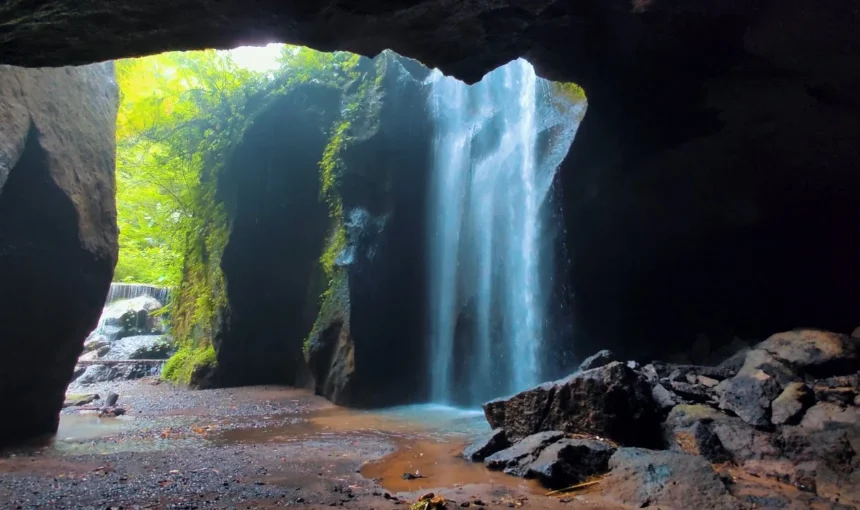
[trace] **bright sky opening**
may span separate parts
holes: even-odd
[[[277,60],[284,45],[279,43],[271,43],[264,46],[244,46],[229,50],[231,56],[236,64],[247,69],[263,73],[275,70],[279,65]]]

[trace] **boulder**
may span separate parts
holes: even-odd
[[[807,408],[814,404],[815,400],[813,393],[806,384],[799,382],[794,382],[789,384],[777,398],[771,403],[771,422],[775,425],[795,424],[799,422],[803,414]]]
[[[504,430],[499,428],[492,431],[477,439],[471,444],[465,448],[463,455],[466,459],[477,462],[482,461],[487,457],[495,453],[511,446],[508,440]]]
[[[652,388],[652,397],[658,409],[663,412],[668,411],[680,403],[680,401],[675,394],[669,391],[661,384],[655,384]]]
[[[770,404],[780,393],[780,386],[773,378],[762,371],[758,370],[753,373],[735,376],[720,397],[720,408],[731,411],[748,423],[755,426],[766,427],[770,425]]]
[[[136,336],[128,336],[111,343],[109,350],[104,354],[100,356],[101,359],[116,360],[157,359],[167,359],[174,353],[175,348],[166,336],[154,335],[140,335]]]
[[[663,426],[666,434],[666,441],[669,448],[675,451],[701,456],[713,463],[721,463],[732,459],[731,454],[723,446],[714,429],[714,421],[721,421],[728,417],[709,407],[698,405],[679,405],[670,412]]]
[[[84,353],[87,353],[91,351],[95,351],[110,345],[110,343],[107,337],[103,335],[99,334],[91,334],[84,343]]]
[[[536,478],[545,486],[552,489],[562,488],[584,481],[593,476],[602,474],[608,471],[608,460],[617,449],[604,441],[588,439],[563,438],[544,448],[536,458],[524,466],[524,477],[529,478]]]
[[[558,430],[566,432],[587,434],[610,439],[624,445],[657,445],[661,443],[657,407],[651,394],[651,388],[637,372],[622,363],[614,362],[602,367],[576,373],[564,379],[542,385],[519,393],[511,397],[487,402],[483,407],[487,420],[493,428],[503,428],[510,438],[520,438],[546,430]]]
[[[602,350],[585,359],[579,366],[579,370],[583,371],[601,367],[606,365],[614,361],[620,361],[611,350]]]
[[[72,382],[76,386],[85,386],[101,382],[106,382],[120,380],[131,380],[146,377],[154,374],[154,367],[144,364],[101,365],[89,365],[84,372]]]
[[[801,373],[807,373],[817,376],[839,375],[858,371],[860,367],[860,356],[858,352],[857,340],[845,335],[825,331],[801,329],[774,334],[755,348],[765,350],[775,358],[794,368]]]
[[[744,364],[740,370],[720,391],[720,397],[719,404],[721,408],[732,412],[754,426],[765,427],[770,425],[771,402],[781,393],[783,388],[797,377],[796,373],[784,363],[776,358],[764,349],[755,349],[748,352],[745,358]]]
[[[164,329],[162,318],[153,313],[162,309],[165,305],[153,296],[143,295],[134,298],[117,301],[107,306],[101,316],[102,327],[120,328],[118,331],[110,329],[111,341],[128,336],[137,335],[160,334]]]
[[[522,477],[529,463],[536,459],[546,447],[564,437],[564,432],[558,431],[545,431],[528,436],[516,442],[510,447],[492,454],[484,459],[485,466],[492,470],[503,470],[507,473]]]
[[[818,430],[824,430],[828,428],[841,427],[853,427],[860,430],[860,408],[853,406],[841,406],[827,402],[819,402],[807,410],[800,423],[800,427]]]
[[[812,389],[815,395],[815,399],[819,401],[829,402],[842,405],[847,405],[854,404],[860,393],[860,378],[857,373],[852,375],[831,377],[814,381]]]
[[[756,429],[737,417],[732,417],[707,405],[678,405],[670,412],[663,426],[667,446],[673,450],[702,456],[714,462],[730,460],[741,462],[752,459],[774,458],[779,455],[778,449],[773,446],[770,434]]]
[[[98,394],[91,393],[89,394],[67,394],[63,404],[63,408],[87,405],[100,398]]]
[[[0,443],[9,443],[56,432],[66,389],[86,337],[95,328],[109,288],[118,252],[115,198],[115,122],[118,103],[118,92],[112,63],[72,68],[26,69],[0,66],[0,349],[4,353],[0,370],[0,397],[6,414],[16,418],[0,422]]]
[[[739,502],[732,497],[718,475],[707,460],[699,456],[667,451],[655,451],[636,448],[621,448],[609,458],[610,473],[600,482],[601,493],[608,499],[638,508],[663,506],[676,509],[730,509],[741,508]]]
[[[860,485],[860,458],[856,455],[860,445],[860,427],[845,421],[816,422],[815,426],[789,426],[781,429],[777,442],[780,448],[780,455],[783,460],[779,465],[777,476],[787,479],[791,483],[805,490],[852,508],[860,507],[860,493],[857,489]],[[775,476],[771,473],[764,473],[768,476]]]

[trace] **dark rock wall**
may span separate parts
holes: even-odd
[[[860,189],[860,150],[854,142],[860,127],[855,89],[860,80],[857,39],[842,25],[855,17],[841,1],[813,13],[795,2],[749,12],[725,12],[715,18],[688,12],[685,31],[652,13],[626,29],[633,40],[649,50],[647,56],[609,44],[605,37],[594,40],[612,66],[585,82],[590,108],[559,176],[563,183],[576,331],[574,343],[581,357],[607,346],[627,356],[649,359],[688,349],[697,333],[705,333],[713,347],[736,336],[760,339],[772,331],[805,325],[850,333],[858,321],[860,273],[852,260],[857,244],[845,234],[860,218],[852,199]],[[657,41],[646,34],[656,27],[673,30],[673,36]]]
[[[328,208],[320,198],[320,162],[328,137],[327,131],[340,112],[341,91],[321,85],[302,85],[269,104],[246,131],[219,181],[219,196],[227,203],[230,219],[230,236],[221,261],[227,288],[229,323],[221,335],[218,356],[217,384],[231,386],[257,384],[301,384],[305,373],[302,344],[316,317],[321,276],[316,270],[329,224]]]
[[[332,315],[333,327],[322,324],[317,357],[311,356],[318,391],[338,403],[354,405],[379,405],[405,401],[421,395],[424,379],[423,345],[426,303],[425,247],[428,179],[431,166],[432,128],[430,116],[426,109],[428,86],[422,82],[430,72],[419,63],[385,52],[375,59],[373,73],[366,77],[373,85],[364,100],[368,115],[353,126],[353,140],[343,153],[344,168],[337,188],[343,202],[347,244],[337,263],[345,270],[348,310]]]
[[[77,68],[30,70],[0,66],[0,346],[4,355],[0,365],[0,397],[6,418],[0,425],[0,444],[55,432],[66,388],[88,333],[96,326],[112,277],[118,251],[115,200],[115,123],[119,97],[111,65],[94,65]]]

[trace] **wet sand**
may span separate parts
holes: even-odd
[[[480,501],[491,507],[614,509],[622,507],[604,505],[588,495],[549,498],[538,484],[491,471],[457,457],[464,444],[487,427],[480,414],[436,406],[414,406],[372,411],[342,409],[304,390],[268,386],[191,392],[148,379],[138,381],[92,385],[87,391],[98,393],[116,392],[129,414],[115,419],[65,410],[56,440],[46,445],[0,453],[0,508],[274,508],[286,506],[340,506],[362,509],[406,508],[427,491],[446,496],[452,509],[463,503]],[[403,479],[404,472],[422,475],[414,480]]]

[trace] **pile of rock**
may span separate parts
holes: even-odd
[[[653,363],[642,367],[634,362],[622,363],[605,351],[585,361],[581,370],[568,377],[484,405],[485,415],[494,431],[465,450],[465,457],[513,475],[539,479],[550,488],[568,486],[608,472],[606,483],[600,483],[609,496],[632,505],[664,505],[681,508],[736,508],[776,506],[782,508],[855,508],[860,499],[860,339],[812,329],[780,333],[714,367]],[[749,479],[773,482],[766,498],[750,487]]]
[[[164,309],[164,304],[156,298],[146,293],[135,297],[117,301],[105,307],[97,328],[85,341],[83,353],[79,358],[73,375],[72,384],[77,387],[81,387],[100,382],[136,379],[160,373],[161,365],[150,362],[126,363],[130,360],[167,360],[175,350],[168,336],[164,335],[165,323],[160,311]],[[134,286],[144,290],[157,291],[158,287]],[[116,287],[125,288],[116,284],[112,289]],[[103,360],[107,363],[98,363]]]

